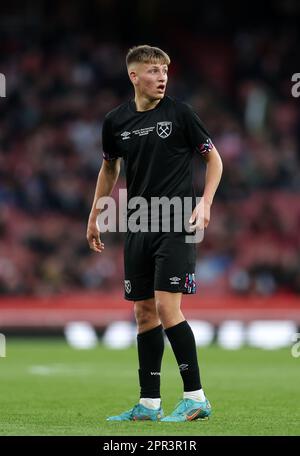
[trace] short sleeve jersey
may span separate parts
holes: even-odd
[[[136,110],[135,102],[132,100],[119,106],[107,114],[104,121],[102,131],[103,155],[105,160],[114,160],[120,157],[124,158],[127,185],[128,199],[138,196],[150,201],[151,197],[194,197],[194,192],[192,184],[192,174],[193,154],[197,152],[202,155],[207,154],[213,147],[209,134],[201,121],[189,105],[165,95],[154,109],[141,112]]]

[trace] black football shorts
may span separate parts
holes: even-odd
[[[194,294],[196,290],[195,277],[196,243],[185,243],[185,233],[175,233],[177,232],[165,233],[140,232],[134,233],[128,231],[125,238],[124,255],[125,281],[124,279],[125,295],[125,299],[135,301],[144,300],[154,297],[154,290],[173,292],[181,292],[185,294]]]

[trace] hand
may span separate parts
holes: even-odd
[[[100,236],[100,232],[98,229],[97,224],[95,219],[90,219],[88,223],[87,230],[87,235],[86,235],[90,248],[96,252],[101,253],[104,249],[104,245],[101,241]]]
[[[202,198],[198,205],[195,207],[189,221],[190,225],[190,231],[201,230],[202,230],[208,226],[210,219],[210,210],[211,204],[206,201]]]

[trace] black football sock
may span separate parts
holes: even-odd
[[[160,398],[160,377],[161,365],[164,349],[164,339],[162,325],[137,335],[137,343],[139,363],[139,378],[141,390],[140,395],[141,398]]]
[[[190,326],[186,320],[178,324],[165,330],[165,332],[169,340],[178,364],[184,387],[185,392],[198,390],[202,388],[200,378],[195,340],[194,335]]]

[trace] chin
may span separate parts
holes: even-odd
[[[163,93],[155,93],[151,95],[147,96],[149,97],[149,100],[154,101],[160,100],[165,96],[165,92]]]

